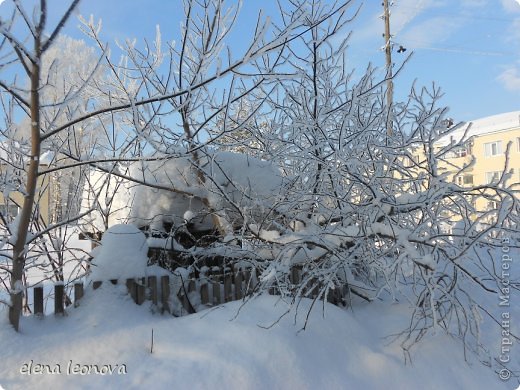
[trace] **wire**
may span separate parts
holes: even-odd
[[[451,18],[457,18],[466,19],[491,21],[504,22],[515,22],[519,18],[507,18],[495,16],[481,16],[465,14],[457,14],[445,12],[435,12],[435,16],[445,16]],[[397,7],[405,9],[414,10],[409,14],[413,15],[412,17],[407,19],[406,22],[413,18],[417,15],[420,10],[419,5],[424,1],[420,1],[422,2],[416,7],[404,6],[400,5]]]
[[[450,45],[446,47],[436,47],[420,46],[421,42],[410,39],[406,39],[406,44],[415,42],[419,45],[414,48],[412,47],[413,50],[427,50],[465,54],[487,56],[515,56],[516,53],[504,51],[496,51],[474,50],[455,45]],[[453,19],[481,20],[486,21],[509,22],[513,23],[520,19],[516,18],[509,18],[489,16],[481,16],[465,14],[457,14],[442,12],[435,12],[434,17],[444,16]],[[398,4],[397,7],[406,10],[410,10],[413,12],[402,12],[405,14],[409,14],[410,16],[400,23],[400,26],[393,35],[398,35],[401,30],[425,8],[424,4],[424,0],[422,0],[415,6],[410,6]],[[473,41],[477,41],[479,39],[474,37]]]
[[[489,56],[514,56],[514,53],[510,52],[500,52],[484,51],[472,50],[468,50],[461,48],[453,48],[431,47],[416,47],[411,50],[427,50],[447,52],[476,55]]]
[[[487,56],[516,56],[516,53],[508,51],[495,51],[474,49],[462,46],[456,44],[445,46],[428,46],[424,45],[425,42],[420,41],[407,38],[405,43],[413,50],[427,50],[457,53],[474,55]]]

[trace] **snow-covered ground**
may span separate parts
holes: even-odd
[[[345,310],[326,304],[324,319],[322,310],[313,311],[306,330],[299,333],[310,301],[304,301],[297,317],[292,312],[276,322],[286,310],[286,304],[271,296],[261,296],[241,308],[241,302],[234,302],[190,316],[176,318],[166,315],[152,314],[147,304],[136,306],[122,287],[106,284],[86,295],[80,307],[68,310],[66,317],[23,318],[20,333],[15,333],[7,323],[5,311],[0,310],[0,352],[3,356],[0,368],[0,384],[6,390],[48,388],[58,389],[141,388],[168,389],[187,388],[196,389],[515,389],[519,384],[513,380],[501,382],[495,374],[471,357],[465,362],[461,345],[444,335],[430,336],[412,352],[412,361],[405,364],[402,351],[398,344],[389,342],[385,337],[401,329],[406,322],[407,310],[405,306],[376,303]],[[39,365],[49,365],[43,369],[54,373],[38,374]],[[153,353],[150,353],[152,330],[154,334]],[[110,364],[115,371],[112,375],[106,373]],[[105,375],[93,372],[98,367]],[[92,373],[85,374],[90,364]],[[274,324],[270,329],[262,328]]]
[[[87,240],[83,240],[79,239],[79,229],[72,226],[66,226],[62,230],[60,239],[64,242],[67,249],[64,254],[64,259],[63,272],[67,283],[85,272],[83,268],[91,250],[91,242]],[[53,311],[53,302],[51,298],[53,291],[53,285],[51,281],[53,277],[53,273],[52,269],[48,264],[48,260],[47,256],[41,254],[41,248],[34,248],[29,253],[31,261],[26,270],[27,283],[29,288],[41,283],[43,281],[45,304],[45,309],[48,314]],[[9,296],[7,291],[3,284],[0,284],[0,301],[9,301]],[[2,262],[9,264],[8,259],[0,257],[0,266]],[[8,283],[8,275],[5,273],[1,276],[5,278],[5,283]],[[28,294],[28,298],[29,304],[32,304],[32,294]],[[55,258],[57,254],[53,252],[49,255]],[[2,251],[9,251],[3,247]]]
[[[309,317],[306,329],[301,331],[312,301],[304,299],[298,309],[285,315],[288,305],[277,297],[263,295],[243,305],[240,300],[180,318],[154,313],[148,301],[141,306],[135,305],[123,285],[104,283],[98,290],[87,289],[79,307],[67,309],[65,317],[48,315],[42,319],[32,316],[22,318],[20,332],[16,333],[8,323],[5,305],[0,307],[0,390],[53,388],[58,389],[141,388],[168,389],[186,388],[195,389],[429,389],[515,389],[520,385],[516,377],[503,382],[494,370],[486,367],[470,352],[465,354],[460,340],[452,338],[439,331],[434,335],[429,334],[405,356],[401,347],[392,337],[407,327],[411,313],[409,304],[380,301],[369,304],[354,301],[352,308],[344,309],[328,304],[315,306]],[[111,230],[114,234],[106,234],[95,255],[94,264],[99,274],[112,277],[113,259],[126,259],[124,266],[134,269],[145,265],[142,233],[129,226],[115,226]],[[511,318],[506,330],[516,334],[520,328],[520,293],[512,289],[508,307],[501,307],[496,295],[470,288],[473,298],[497,318],[504,312]],[[491,356],[499,357],[503,330],[488,319],[482,323],[480,339],[488,348]],[[507,355],[511,360],[506,366],[516,370],[520,365],[520,348],[513,339],[513,345]],[[520,269],[515,251],[511,265],[511,280],[516,280]],[[132,236],[123,239],[129,244],[119,248],[110,241],[125,234]],[[154,336],[153,351],[151,351],[152,330]]]

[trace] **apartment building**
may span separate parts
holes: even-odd
[[[461,144],[451,149],[445,154],[439,167],[439,171],[449,172],[449,179],[462,186],[475,186],[496,183],[506,174],[504,184],[520,191],[520,110],[496,115],[479,119],[469,122],[460,128],[441,138],[435,145],[439,150],[450,145]],[[475,196],[472,200],[477,211],[495,210],[498,206],[497,200],[489,199],[484,196]]]

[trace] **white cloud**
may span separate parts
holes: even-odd
[[[393,28],[394,32],[397,34],[418,16],[434,6],[435,6],[435,0],[422,0],[418,1],[410,0],[401,0],[395,7],[392,12],[392,17],[391,21]]]
[[[509,33],[508,40],[509,41],[513,43],[519,43],[520,41],[520,18],[516,18],[510,25],[508,28]]]
[[[462,7],[467,8],[481,8],[487,5],[488,5],[489,1],[487,0],[463,0],[461,3]]]
[[[520,91],[520,67],[514,65],[505,69],[497,78],[507,90],[514,91]]]
[[[391,30],[395,44],[401,44],[410,49],[440,49],[460,31],[467,27],[474,20],[472,16],[479,17],[490,10],[502,8],[501,13],[509,12],[513,17],[510,22],[504,22],[504,34],[500,37],[501,43],[505,40],[509,46],[520,44],[520,18],[516,12],[520,12],[519,0],[500,0],[498,6],[496,0],[460,0],[456,2],[441,0],[398,0],[391,9]],[[383,12],[382,7],[371,5],[370,10],[370,15],[364,15],[363,23],[357,25],[353,32],[353,40],[357,43],[373,41],[375,37],[379,37],[380,47],[384,44],[383,33],[384,24],[380,17]],[[368,47],[363,45],[362,49]]]
[[[513,13],[519,13],[520,11],[520,0],[501,0],[502,5],[504,9],[508,12]]]
[[[402,39],[410,48],[426,48],[446,40],[457,30],[461,27],[461,23],[456,19],[448,19],[444,17],[434,17],[417,24],[406,30],[405,34],[403,34]]]
[[[435,0],[399,0],[391,9],[391,32],[394,37],[399,35],[399,33],[415,19],[426,11],[432,8],[440,5],[440,2]],[[382,6],[379,11],[371,16],[369,20],[361,26],[358,27],[354,32],[355,39],[360,40],[371,39],[376,36],[381,36],[384,28],[384,23],[380,16],[384,14]],[[383,42],[383,38],[381,38],[381,42]]]

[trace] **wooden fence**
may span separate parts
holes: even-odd
[[[258,280],[255,273],[250,270],[231,271],[231,269],[214,267],[212,270],[206,269],[200,272],[197,278],[193,273],[185,281],[181,278],[180,290],[177,295],[186,313],[195,313],[195,303],[210,306],[241,299],[252,292]],[[125,281],[128,292],[136,304],[141,305],[145,300],[149,300],[164,312],[171,313],[170,302],[170,276],[165,275],[160,277],[152,276],[126,279]],[[54,314],[64,314],[67,301],[77,307],[84,295],[86,288],[83,282],[75,282],[71,291],[72,297],[66,295],[65,285],[61,283],[54,284]],[[40,285],[33,288],[33,313],[37,315],[44,315],[44,287]],[[95,281],[91,284],[93,290],[97,290],[105,281]],[[116,285],[121,281],[113,279],[105,282]]]
[[[257,285],[259,276],[255,269],[246,269],[234,270],[228,267],[205,267],[196,274],[192,274],[184,281],[181,277],[180,289],[177,295],[186,314],[195,313],[197,305],[213,306],[236,300],[240,300],[254,292]],[[160,309],[161,313],[167,312],[172,313],[170,305],[170,276],[165,275],[160,277],[154,276],[126,279],[125,281],[128,292],[136,304],[141,305],[145,300],[149,300]],[[54,314],[65,314],[66,303],[77,306],[84,295],[86,288],[83,282],[75,282],[71,291],[72,297],[67,295],[64,283],[58,283],[54,285]],[[42,285],[33,287],[33,301],[34,309],[33,313],[40,316],[44,314],[44,290]],[[335,304],[344,303],[346,289],[336,289],[330,291],[326,298],[328,302]],[[316,280],[312,280],[305,289],[305,295],[311,298],[317,297],[323,286]],[[302,272],[300,267],[292,267],[290,281],[293,286],[297,286],[301,282]],[[107,281],[92,281],[92,289],[96,290],[104,283],[110,283],[116,285],[121,281],[114,279]],[[278,289],[275,285],[267,291],[272,295],[279,295]]]
[[[159,284],[156,276],[150,276],[146,278],[126,279],[126,285],[129,292],[135,302],[140,305],[145,301],[147,288],[149,292],[149,297],[152,302],[157,305],[160,303],[163,311],[169,311],[170,281],[168,276],[162,276],[159,280]],[[75,282],[72,291],[73,299],[65,294],[65,286],[62,282],[54,284],[54,314],[64,314],[66,303],[69,302],[76,307],[85,294],[85,286],[83,282]],[[32,288],[33,292],[33,305],[34,309],[33,314],[40,315],[44,315],[44,287],[40,285]],[[97,289],[102,285],[103,281],[94,281],[92,284],[93,291]],[[119,282],[116,278],[107,282],[115,285]],[[160,287],[160,295],[159,291],[158,284]]]

